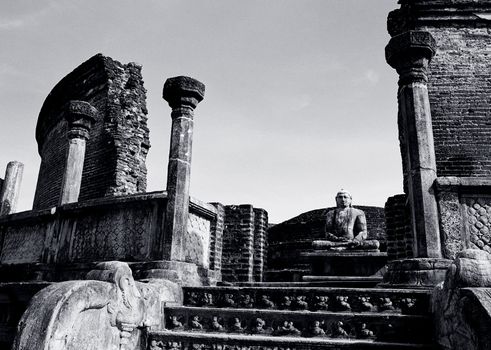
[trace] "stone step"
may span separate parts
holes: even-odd
[[[324,334],[331,338],[348,338],[360,339],[369,338],[381,341],[418,342],[425,343],[431,339],[432,331],[431,317],[416,315],[407,315],[373,312],[341,312],[319,311],[315,312],[303,311],[248,309],[214,308],[173,306],[164,308],[165,315],[164,326],[166,330],[191,330],[203,332],[234,333],[270,336],[288,335],[302,337],[308,337]]]
[[[431,291],[422,289],[350,288],[320,287],[223,287],[184,287],[184,305],[189,306],[262,309],[325,311],[381,312],[389,312],[410,315],[426,315],[430,313],[429,303]]]
[[[324,287],[359,288],[373,288],[383,282],[383,277],[377,276],[311,276],[308,271],[297,277],[299,281],[293,282],[291,280],[285,281],[280,280],[273,282],[237,282],[233,283],[221,282],[217,285],[222,286],[238,286],[261,287]]]
[[[315,283],[319,286],[340,287],[350,287],[371,288],[384,281],[382,276],[324,276],[304,275],[302,277],[302,281],[313,284]]]
[[[191,350],[202,349],[225,350],[230,349],[253,350],[287,350],[328,349],[337,350],[341,349],[352,350],[428,350],[437,349],[431,344],[403,343],[378,341],[371,339],[365,339],[361,340],[353,339],[337,339],[322,337],[309,338],[291,337],[282,336],[274,337],[263,336],[259,335],[255,336],[236,334],[231,335],[227,334],[196,332],[176,331],[161,331],[157,332],[149,332],[147,339],[148,349],[153,350]]]

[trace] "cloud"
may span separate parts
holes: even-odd
[[[366,85],[370,86],[374,86],[378,84],[380,80],[380,76],[379,75],[375,70],[371,69],[367,69],[358,77],[353,79],[353,84],[356,86]]]
[[[373,70],[370,69],[366,71],[364,75],[365,80],[371,84],[371,85],[375,85],[379,82],[380,78],[378,74]]]
[[[32,25],[38,24],[40,19],[52,11],[52,10],[58,6],[52,1],[47,1],[45,6],[33,11],[16,15],[10,14],[8,18],[6,15],[0,18],[0,30],[13,30],[21,28]]]

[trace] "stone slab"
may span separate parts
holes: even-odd
[[[186,349],[188,345],[196,344],[197,345],[214,346],[219,349],[231,346],[246,350],[260,348],[266,350],[270,350],[282,348],[289,349],[331,349],[335,350],[342,349],[360,350],[377,349],[394,350],[413,349],[430,350],[434,347],[429,344],[407,344],[369,340],[314,338],[271,337],[259,336],[216,334],[181,332],[160,331],[149,333],[148,344],[155,350],[164,349],[166,343],[176,344],[176,349]]]
[[[303,256],[310,260],[311,267],[311,271],[310,275],[319,276],[369,276],[374,275],[386,265],[387,261],[387,252],[361,252],[345,251],[341,252],[323,251],[315,251],[311,252],[302,253]]]
[[[367,312],[357,312],[347,311],[339,312],[319,311],[313,312],[282,310],[215,308],[199,307],[166,307],[164,312],[166,316],[165,328],[172,330],[175,326],[171,321],[176,320],[182,324],[179,328],[192,331],[223,333],[241,333],[245,334],[276,336],[281,335],[285,322],[293,325],[295,331],[289,334],[298,337],[313,337],[309,332],[315,323],[319,322],[320,326],[325,332],[326,336],[334,338],[338,337],[356,339],[363,338],[359,331],[361,325],[365,324],[368,329],[374,333],[373,337],[378,340],[388,339],[390,333],[391,340],[400,342],[415,341],[422,343],[429,342],[431,338],[431,319],[425,316],[417,315],[403,315],[395,313]],[[343,335],[336,334],[335,326],[338,322],[342,322],[342,328],[347,332]],[[257,319],[261,319],[263,324],[259,331],[256,327]],[[238,332],[234,324],[239,320],[242,329]]]

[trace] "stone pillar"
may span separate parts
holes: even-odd
[[[69,142],[61,191],[59,201],[59,205],[70,203],[77,202],[79,196],[85,155],[86,143],[89,137],[89,132],[98,112],[97,109],[86,102],[80,101],[71,101],[66,105],[65,115],[68,125],[68,130],[67,135]]]
[[[20,190],[20,187],[22,180],[24,165],[20,162],[16,161],[12,161],[8,163],[6,171],[5,178],[1,187],[0,196],[0,216],[8,215],[14,213],[15,213]]]
[[[431,116],[427,85],[427,73],[428,65],[435,52],[436,42],[429,32],[421,31],[408,31],[392,38],[386,48],[386,58],[389,65],[396,69],[400,77],[398,94],[399,110],[399,131],[402,142],[403,158],[406,162],[405,167],[407,171],[408,193],[411,211],[411,220],[414,239],[413,244],[414,257],[431,258],[441,258],[442,254],[441,247],[437,204],[434,192],[433,185],[436,178],[436,167]]]
[[[183,250],[183,239],[187,232],[187,226],[189,210],[189,196],[191,161],[194,111],[197,105],[204,97],[205,86],[197,80],[183,76],[166,79],[163,90],[163,97],[172,109],[172,127],[168,165],[167,188],[167,205],[164,223],[164,237],[163,260],[183,261],[184,257]]]

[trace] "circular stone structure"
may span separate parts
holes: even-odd
[[[272,226],[268,229],[268,247],[267,268],[265,271],[265,281],[300,281],[301,276],[309,272],[310,269],[308,261],[300,254],[312,250],[312,240],[324,238],[325,228],[326,212],[336,208],[332,207],[309,211],[276,225]],[[376,239],[380,241],[380,251],[386,251],[387,243],[385,227],[385,217],[384,208],[369,206],[353,206],[356,208],[364,211],[367,219],[368,239]]]

